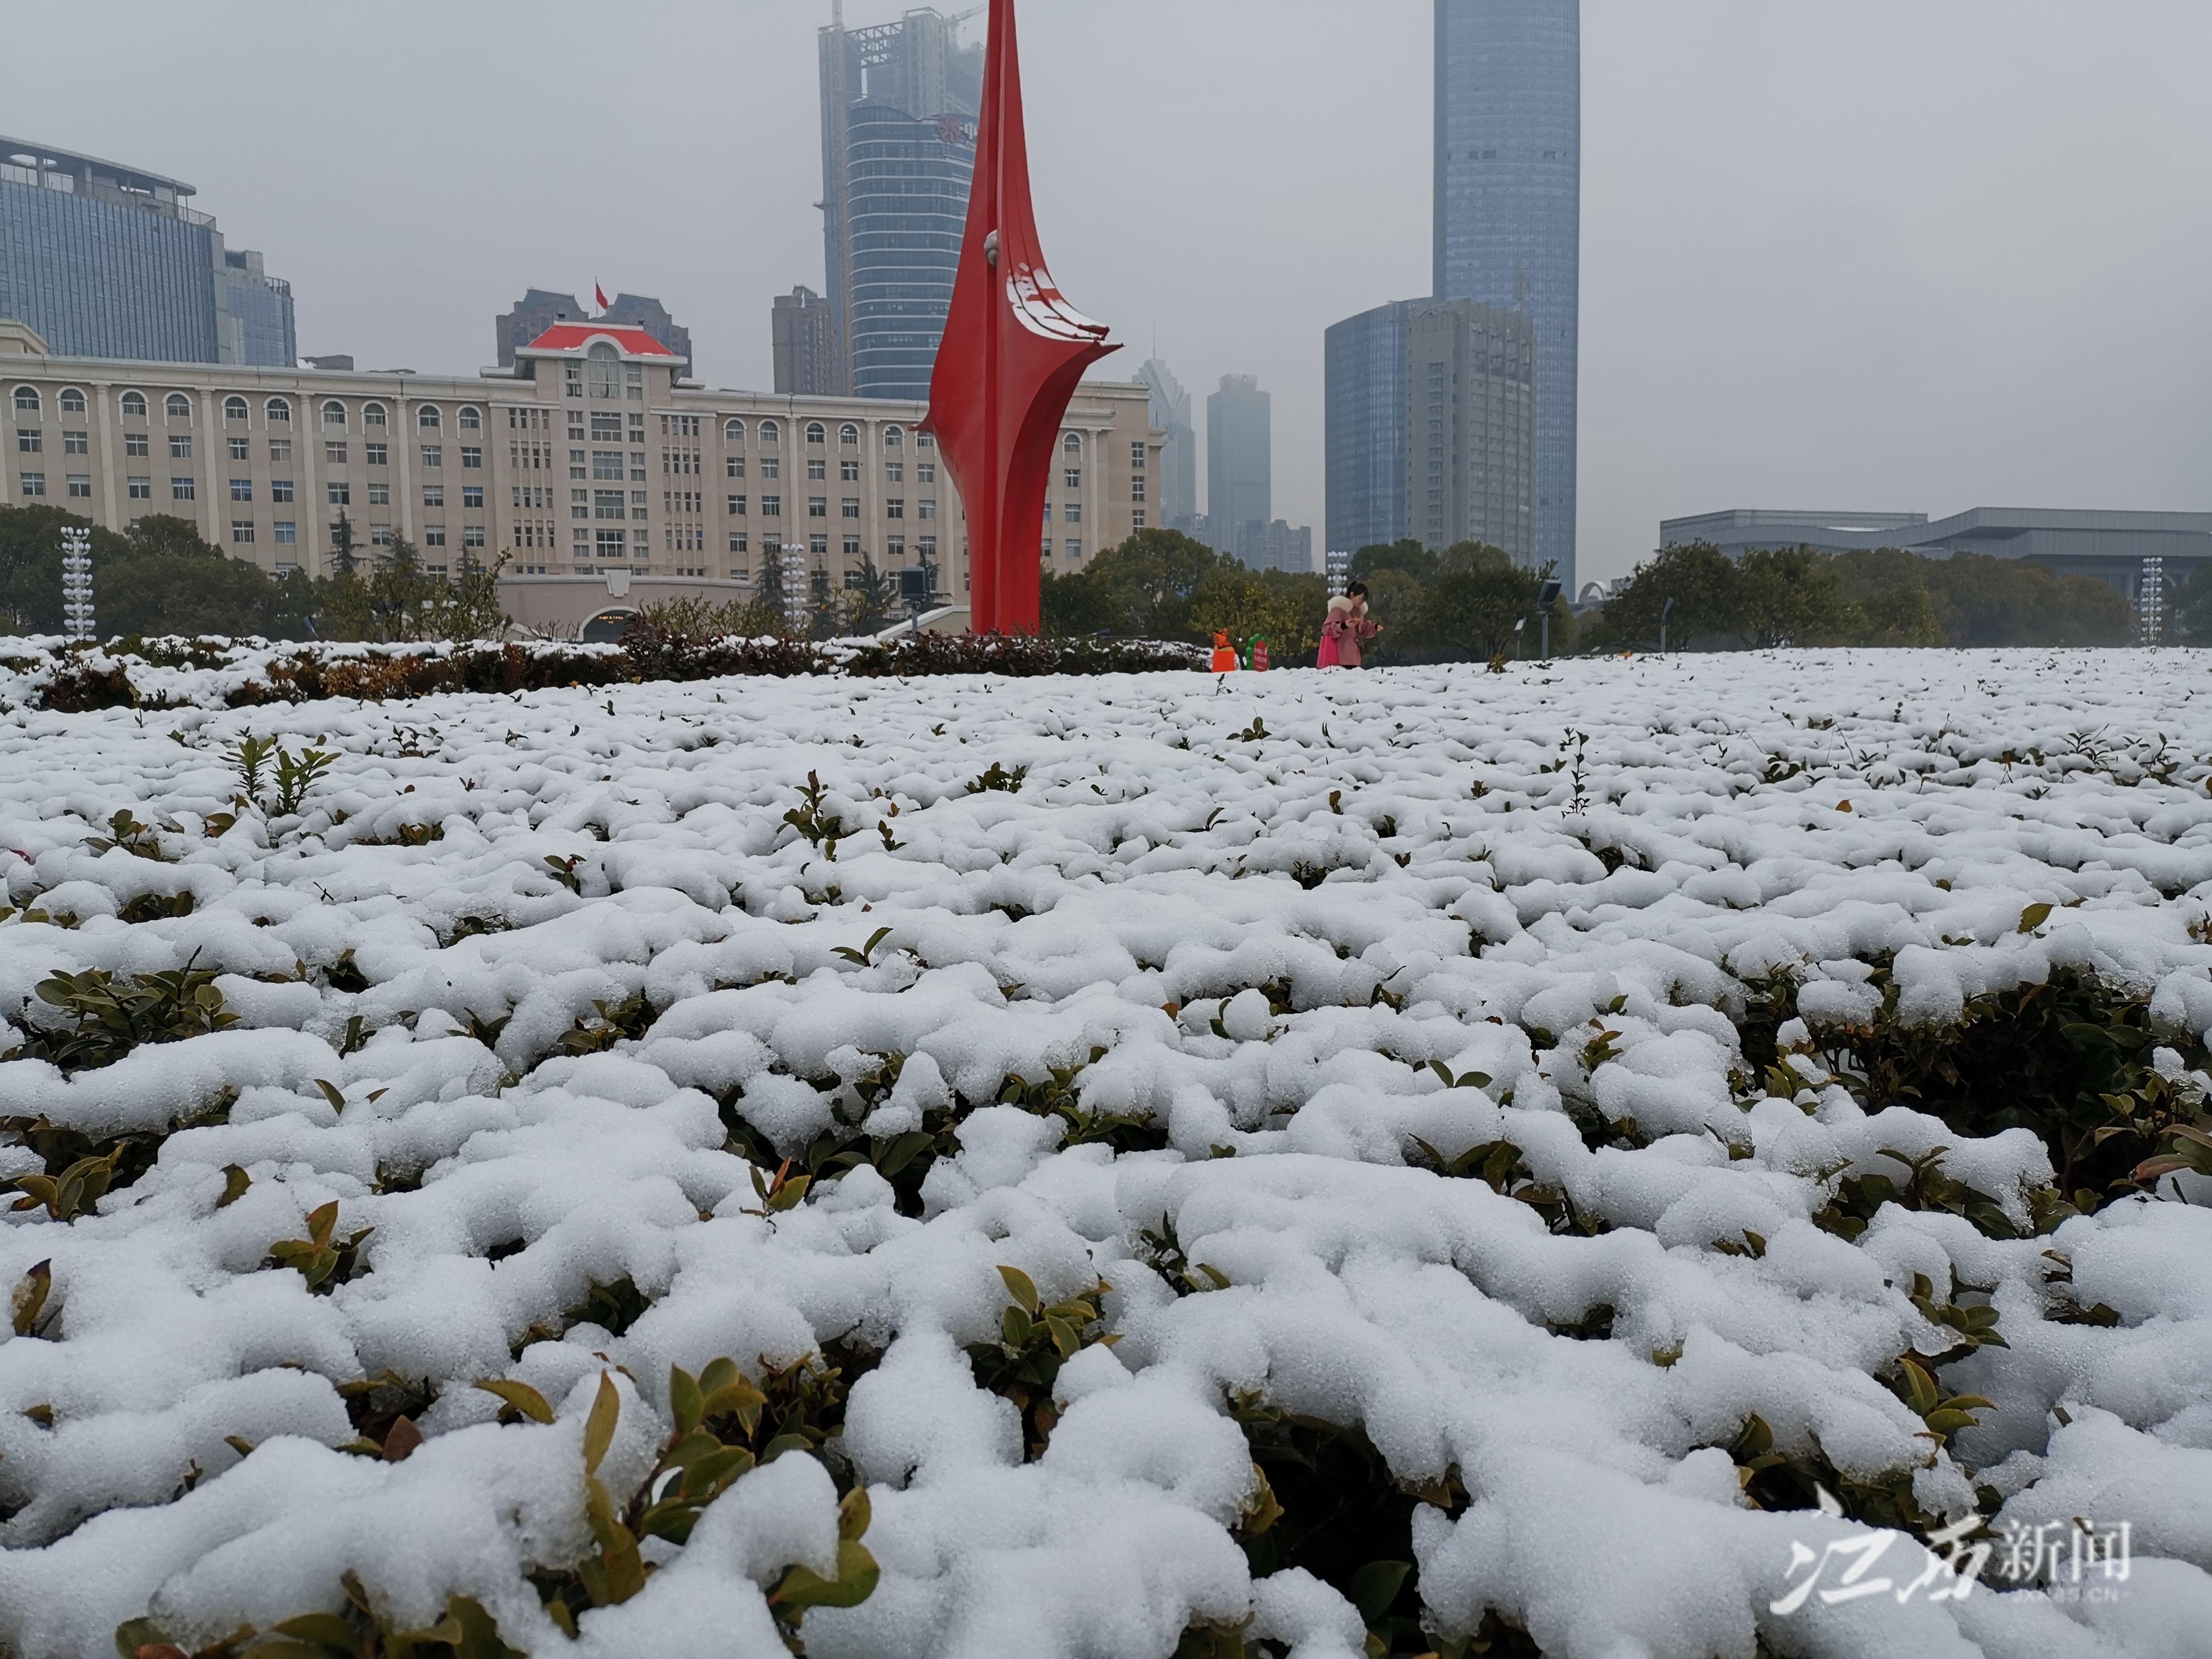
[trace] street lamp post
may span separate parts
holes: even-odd
[[[95,623],[90,530],[88,526],[70,526],[62,531],[63,552],[62,562],[64,623],[67,637],[73,641],[89,641],[94,637]]]
[[[1662,614],[1662,635],[1660,647],[1662,655],[1666,654],[1668,650],[1668,622],[1677,601],[1670,596],[1664,603]]]
[[[1549,629],[1553,611],[1562,592],[1562,583],[1554,580],[1547,580],[1541,584],[1538,599],[1542,637],[1541,653],[1543,660],[1549,661]]]

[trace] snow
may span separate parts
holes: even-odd
[[[1562,1659],[1729,1654],[2162,1656],[2201,1651],[2212,1594],[2212,1212],[2185,1201],[2123,1201],[2043,1237],[1991,1238],[1958,1216],[1888,1207],[1852,1241],[1814,1224],[1841,1180],[1931,1153],[2026,1231],[2051,1158],[2029,1130],[1962,1137],[1935,1099],[1863,1104],[1824,1070],[1815,1032],[1874,1018],[1891,963],[1899,1019],[1940,1029],[1972,1000],[2080,968],[2140,998],[2184,1047],[2212,1026],[2212,704],[2192,654],[1838,653],[1346,674],[755,681],[225,708],[245,667],[157,670],[170,709],[0,717],[0,1051],[58,1018],[33,994],[55,972],[212,970],[237,1024],[70,1075],[36,1058],[0,1064],[0,1115],[106,1137],[164,1134],[154,1166],[75,1221],[7,1212],[0,1288],[52,1264],[39,1334],[0,1336],[0,1650],[33,1659],[107,1651],[117,1623],[147,1613],[187,1644],[340,1602],[349,1571],[401,1628],[471,1595],[532,1653],[769,1655],[783,1650],[762,1592],[793,1564],[834,1568],[838,1496],[823,1464],[787,1454],[737,1481],[637,1596],[560,1635],[525,1575],[587,1553],[580,1437],[603,1374],[624,1403],[601,1477],[623,1502],[670,1431],[669,1370],[730,1356],[756,1377],[833,1344],[882,1356],[853,1386],[842,1450],[870,1490],[880,1585],[860,1607],[808,1613],[812,1655],[1163,1659],[1196,1621],[1310,1659],[1359,1654],[1362,1620],[1340,1592],[1296,1567],[1255,1579],[1234,1535],[1260,1498],[1237,1397],[1363,1431],[1407,1489],[1456,1480],[1463,1503],[1416,1509],[1412,1547],[1432,1627],[1463,1636],[1494,1610]],[[1986,1584],[1964,1601],[1876,1597],[1778,1616],[1793,1548],[1864,1534],[1857,1522],[1753,1507],[1726,1450],[1752,1414],[1856,1481],[1903,1477],[1929,1514],[1957,1519],[1992,1487],[2004,1522],[2132,1522],[2135,1575],[2109,1602]],[[1010,1267],[1052,1303],[1105,1285],[1110,1331],[1059,1372],[1049,1444],[1032,1459],[1015,1404],[978,1386],[964,1346],[999,1340]],[[1947,1367],[1942,1386],[1993,1403],[1946,1447],[1875,1373],[1951,1342],[1910,1301],[1913,1275],[1984,1288],[2008,1341]],[[865,1164],[769,1213],[760,1190],[817,1142],[930,1133],[958,1121],[912,1202]],[[359,1456],[340,1387],[388,1373],[429,1384],[422,1447],[395,1464]],[[241,806],[228,751],[248,734],[339,754],[293,816]],[[1782,1041],[1795,1098],[1772,1095],[1739,1047],[1749,981],[1784,968],[1806,981]],[[361,1265],[325,1296],[266,1255],[331,1201]],[[1504,1142],[1596,1235],[1436,1167]],[[562,1315],[625,1277],[651,1305],[622,1334]],[[2114,1325],[2051,1321],[2049,1251]],[[842,833],[834,862],[790,820],[812,776]],[[501,1424],[483,1379],[535,1387],[556,1420]],[[161,860],[94,847],[121,808],[153,828]],[[124,905],[190,892],[191,913],[125,923]],[[1062,1073],[1064,1113],[1001,1097]],[[1145,1144],[1121,1152],[1079,1126],[1114,1119]],[[1577,1118],[1635,1128],[1593,1151]],[[0,1145],[0,1180],[40,1166]],[[1186,1282],[1156,1253],[1171,1226]]]

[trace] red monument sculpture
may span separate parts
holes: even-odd
[[[1105,343],[1109,329],[1077,312],[1053,283],[1042,252],[1030,191],[1013,0],[990,0],[989,39],[969,216],[946,329],[934,364],[928,422],[967,514],[972,631],[1033,635],[1038,631],[1042,513],[1062,417],[1085,370],[1120,347]]]

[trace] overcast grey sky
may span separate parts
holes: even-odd
[[[2212,510],[2212,5],[2196,0],[1586,0],[1581,570],[1585,578],[1621,574],[1652,547],[1662,516],[1753,505],[1949,512],[1979,504]],[[187,178],[234,245],[259,248],[295,285],[303,352],[355,352],[365,367],[469,369],[492,358],[492,317],[531,285],[659,295],[690,327],[711,385],[766,386],[771,296],[822,276],[814,40],[830,0],[388,0],[370,8],[272,0],[0,0],[0,130]],[[1224,372],[1257,373],[1275,395],[1277,512],[1322,525],[1322,331],[1340,317],[1430,287],[1431,6],[1423,0],[1024,0],[1024,37],[1040,218],[1057,276],[1129,349],[1109,368],[1132,376],[1153,343],[1200,400]],[[848,21],[888,21],[904,0],[848,0]]]

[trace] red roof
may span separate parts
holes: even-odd
[[[526,349],[538,351],[568,351],[580,349],[594,339],[603,337],[613,342],[626,356],[678,360],[677,356],[641,328],[591,323],[559,323],[549,329]]]

